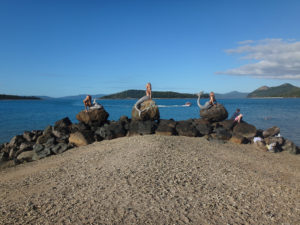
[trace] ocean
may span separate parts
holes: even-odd
[[[82,100],[68,100],[52,99],[50,100],[0,100],[0,143],[7,142],[14,136],[28,130],[28,131],[41,129],[42,130],[48,125],[53,125],[56,121],[68,116],[73,123],[77,123],[76,114],[84,108]],[[264,129],[274,126],[278,126],[281,130],[281,135],[291,140],[300,147],[300,98],[277,98],[275,99],[217,99],[219,103],[223,104],[226,108],[230,118],[236,108],[240,108],[241,112],[244,116],[245,121],[256,126],[257,128]],[[199,118],[199,109],[195,99],[154,99],[157,105],[159,105],[160,115],[162,119],[186,120],[192,118]],[[103,105],[105,109],[109,114],[109,120],[118,120],[123,114],[131,118],[131,111],[136,99],[128,100],[98,100],[97,102]],[[187,102],[191,102],[193,104],[189,107],[182,106]],[[203,99],[200,103],[204,103],[208,99]]]

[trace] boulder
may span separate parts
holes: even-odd
[[[218,127],[220,128],[216,128],[215,131],[215,138],[222,140],[229,140],[231,137],[232,136],[231,131],[226,129],[222,127]]]
[[[36,154],[36,158],[32,159],[35,160],[47,157],[47,156],[51,155],[51,152],[49,148],[44,148],[46,147],[40,144],[36,144],[33,146],[33,150],[34,150]]]
[[[210,125],[209,121],[201,119],[197,119],[193,121],[193,123],[195,127],[198,131],[200,135],[200,136],[207,135],[211,134],[213,129],[211,123]]]
[[[20,144],[26,141],[23,137],[22,135],[17,135],[15,136],[10,140],[9,144],[8,144],[10,148],[20,147],[18,146],[22,145]]]
[[[32,151],[28,151],[20,153],[15,160],[15,164],[23,163],[24,161],[29,162],[34,161],[38,159],[39,159],[39,158],[35,151],[33,149]]]
[[[112,122],[108,124],[104,124],[103,126],[98,128],[95,132],[95,134],[100,136],[103,139],[109,140],[112,139],[126,136],[127,131],[125,130],[121,121],[116,121],[118,122]]]
[[[143,135],[152,134],[155,132],[157,125],[157,123],[153,121],[149,120],[145,121],[132,120],[130,123],[129,127],[128,136],[139,135]]]
[[[234,127],[237,123],[233,120],[223,120],[225,121],[218,122],[218,125],[228,130],[233,130]]]
[[[43,131],[41,130],[33,130],[31,133],[33,134],[32,141],[35,142],[37,141],[38,137],[42,135],[43,133]]]
[[[142,112],[140,115],[139,112],[133,105],[131,116],[132,114],[132,120],[142,121],[149,120],[159,120],[160,116],[159,110],[157,105],[156,104],[153,100],[148,100],[140,104],[140,109]]]
[[[264,140],[262,139],[259,141],[257,141],[253,143],[256,148],[265,152],[269,151],[268,150],[268,149]]]
[[[64,143],[59,143],[55,145],[51,148],[51,152],[55,154],[60,154],[64,152],[68,149],[68,144]]]
[[[299,154],[300,152],[299,146],[298,148],[293,142],[289,140],[285,140],[285,142],[283,146],[282,147],[283,150],[287,151],[292,154]]]
[[[211,122],[217,122],[225,120],[228,116],[228,113],[225,107],[221,104],[217,104],[208,109],[204,109],[200,110],[200,116],[204,119]]]
[[[77,146],[82,146],[90,144],[94,141],[93,133],[90,131],[77,131],[77,132],[70,134],[69,141],[69,143],[73,144]]]
[[[71,127],[72,123],[68,117],[66,117],[58,121],[56,121],[54,126],[52,132],[57,138],[60,138],[64,136],[69,134],[71,130]]]
[[[33,133],[29,131],[25,131],[23,134],[23,138],[28,142],[32,142],[33,141],[34,133]]]
[[[194,137],[199,136],[199,132],[198,131],[192,123],[193,122],[185,121],[179,121],[176,126],[176,130],[178,134],[178,135],[183,136]]]
[[[264,131],[263,132],[263,136],[264,138],[272,136],[274,136],[280,133],[280,128],[276,127],[278,126],[274,126]]]
[[[252,125],[245,122],[240,122],[242,123],[238,123],[233,129],[233,135],[235,135],[242,136],[246,138],[251,139],[255,136],[257,131],[256,132],[256,127]]]
[[[155,132],[155,134],[160,135],[171,136],[176,134],[176,122],[173,120],[160,120],[157,128]]]
[[[78,131],[83,131],[90,130],[90,126],[82,122],[77,123],[79,124],[72,124],[71,127],[71,133],[74,133]]]
[[[237,144],[243,144],[247,143],[247,139],[245,137],[238,135],[233,135],[229,140],[229,142]]]
[[[100,108],[102,109],[94,109],[86,111],[82,111],[77,114],[76,116],[77,120],[86,124],[89,125],[95,124],[99,126],[105,123],[107,120],[109,116],[109,114],[103,109],[105,108]]]

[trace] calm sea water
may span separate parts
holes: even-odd
[[[44,129],[48,124],[53,125],[58,120],[67,116],[74,122],[77,122],[76,115],[79,111],[84,109],[82,100],[41,100],[43,101],[20,100],[16,101],[6,100],[0,102],[0,143],[9,141],[14,136],[28,130]],[[291,99],[223,99],[217,100],[227,108],[230,117],[236,108],[240,108],[243,115],[244,113],[244,120],[254,125],[258,128],[265,129],[274,126],[280,127],[282,136],[290,139],[300,146],[300,99],[291,98]],[[161,118],[164,119],[184,120],[192,118],[199,118],[199,109],[196,103],[196,99],[156,99],[155,101],[159,106]],[[131,118],[131,110],[136,100],[103,100],[97,102],[101,103],[109,114],[109,120],[118,120],[123,114]],[[182,107],[188,101],[192,103],[192,107]],[[206,101],[204,98],[203,103]]]

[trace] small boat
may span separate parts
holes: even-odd
[[[190,107],[192,103],[190,102],[186,102],[184,106]]]

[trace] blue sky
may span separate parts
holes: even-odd
[[[282,0],[236,0],[186,1],[124,0],[120,1],[64,0],[39,1],[27,0],[0,0],[0,93],[24,95],[46,95],[56,97],[86,93],[93,94],[108,94],[130,89],[144,89],[147,82],[151,82],[154,91],[174,91],[190,93],[214,91],[218,93],[224,93],[235,90],[243,92],[249,92],[263,85],[276,86],[288,82],[300,87],[300,1]]]

